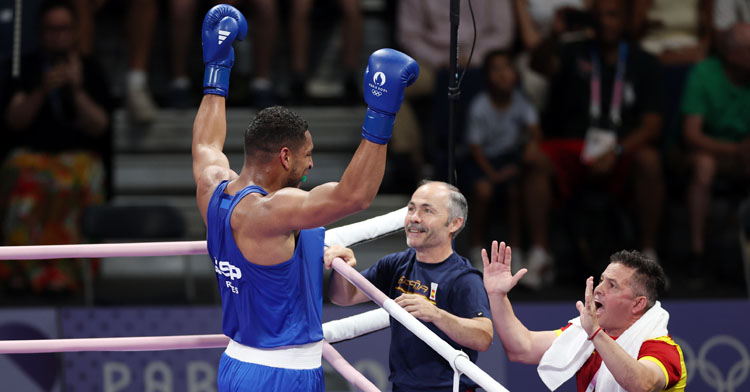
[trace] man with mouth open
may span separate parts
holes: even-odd
[[[465,258],[453,251],[452,241],[465,224],[468,209],[466,200],[456,187],[442,182],[424,182],[413,194],[409,203],[404,224],[408,249],[402,252],[388,255],[361,273],[372,283],[453,347],[467,353],[472,361],[476,362],[479,351],[486,351],[491,345],[493,332],[488,299],[482,283],[481,273]],[[424,342],[416,337],[405,327],[391,318],[390,377],[394,391],[452,391],[454,372],[450,364]],[[330,277],[329,298],[335,304],[345,306],[370,301],[366,295],[334,271]],[[334,257],[341,257],[351,265],[357,263],[351,250],[340,246],[330,246],[323,256],[327,266]],[[459,391],[472,391],[478,386],[466,376],[461,376]]]
[[[576,303],[580,316],[569,321],[567,325],[555,331],[529,331],[514,314],[507,294],[526,273],[526,269],[519,270],[514,276],[511,272],[511,248],[502,242],[493,241],[489,258],[486,250],[482,250],[484,269],[484,282],[489,298],[496,330],[511,361],[538,365],[538,372],[542,380],[552,391],[575,374],[578,391],[684,391],[687,378],[686,367],[681,349],[670,337],[667,330],[669,315],[657,300],[664,289],[666,277],[660,265],[636,251],[619,251],[610,256],[610,262],[595,287],[593,276],[586,279],[585,300]]]

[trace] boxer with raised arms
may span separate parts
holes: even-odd
[[[404,89],[417,79],[419,65],[407,55],[391,49],[381,49],[371,55],[364,76],[365,101],[369,105],[362,128],[363,139],[339,182],[326,183],[307,191],[299,189],[302,179],[313,167],[311,134],[304,120],[286,108],[273,106],[259,112],[245,131],[245,160],[240,174],[234,172],[222,150],[226,135],[226,96],[228,92],[230,71],[234,61],[232,41],[245,38],[248,23],[239,11],[229,5],[218,5],[208,11],[203,24],[202,39],[205,68],[204,96],[194,122],[192,151],[197,204],[206,225],[208,253],[214,263],[222,299],[224,333],[232,339],[219,362],[218,391],[323,391],[324,385],[321,357],[323,333],[321,327],[324,235],[323,226],[368,207],[376,195],[384,174],[386,150],[395,117],[401,105]]]

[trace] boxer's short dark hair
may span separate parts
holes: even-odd
[[[305,140],[305,133],[308,129],[308,124],[302,117],[288,109],[280,106],[274,106],[261,110],[257,114],[248,127],[245,133],[244,144],[245,152],[246,156],[254,156],[260,153],[274,153],[285,147],[295,150],[301,147]]]

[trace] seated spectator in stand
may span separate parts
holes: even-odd
[[[750,24],[738,24],[729,29],[724,39],[719,42],[720,55],[709,57],[695,66],[689,77],[682,103],[682,111],[684,115],[683,136],[689,150],[692,173],[687,191],[690,229],[690,248],[691,254],[688,273],[696,279],[710,270],[705,263],[713,261],[706,258],[705,237],[706,220],[711,203],[712,185],[717,177],[726,179],[746,187],[750,178],[750,105]]]
[[[664,192],[660,155],[654,145],[658,141],[661,129],[662,85],[658,63],[628,38],[626,31],[629,1],[621,0],[596,0],[593,7],[596,28],[594,39],[560,45],[556,51],[537,50],[532,61],[537,70],[551,79],[549,100],[542,124],[545,133],[539,161],[530,162],[525,195],[533,246],[527,257],[527,284],[538,287],[548,280],[552,259],[548,252],[547,233],[547,220],[552,194],[550,177],[555,177],[561,198],[568,199],[582,185],[604,185],[609,191],[621,197],[626,181],[632,180],[642,248],[647,256],[655,260],[655,250]]]
[[[37,22],[41,50],[23,58],[20,79],[11,81],[13,88],[2,97],[2,116],[6,131],[2,139],[11,146],[9,154],[0,167],[0,178],[2,222],[2,245],[37,245],[82,243],[79,223],[81,214],[88,205],[104,202],[105,196],[105,163],[109,161],[111,140],[110,125],[111,101],[103,71],[92,59],[80,56],[77,50],[75,10],[69,3],[61,0],[51,0],[42,5]],[[76,290],[80,284],[74,259],[49,261],[9,262],[0,264],[0,285],[10,291],[23,292],[30,288],[37,293],[56,293]]]
[[[127,19],[127,33],[129,53],[128,58],[128,72],[126,78],[126,104],[130,118],[137,123],[149,123],[155,120],[158,113],[158,107],[153,98],[148,76],[153,42],[157,36],[156,31],[160,19],[167,19],[159,16],[159,5],[157,0],[135,0],[130,2]],[[179,108],[190,108],[193,104],[190,99],[190,80],[188,76],[187,62],[195,8],[195,0],[169,0],[169,50],[172,78],[167,102],[169,106]]]
[[[634,35],[639,38],[643,49],[657,57],[663,65],[675,65],[694,64],[704,58],[710,46],[711,20],[710,22],[712,0],[636,0],[633,4],[634,10],[633,15]]]
[[[132,0],[127,2],[127,15],[125,19],[128,50],[128,70],[125,76],[125,101],[129,118],[137,124],[147,124],[155,120],[158,113],[158,107],[153,97],[149,76],[152,45],[159,37],[156,33],[159,21],[167,18],[159,15],[159,2],[155,0]],[[188,73],[188,55],[196,4],[196,0],[169,0],[168,7],[169,64],[171,73],[169,91],[165,103],[171,108],[186,108],[194,106],[191,100],[191,84]],[[73,0],[79,18],[78,30],[81,53],[88,55],[94,51],[95,14],[108,0]]]
[[[713,6],[712,21],[715,34],[720,34],[727,31],[736,24],[741,23],[750,23],[750,3],[745,0],[713,0]]]
[[[664,140],[669,150],[676,146],[680,132],[680,102],[688,74],[693,65],[705,58],[711,44],[711,20],[713,0],[635,0],[634,5],[634,36],[638,38],[643,49],[657,57],[663,69],[664,85],[666,94],[664,117]]]
[[[520,248],[521,234],[521,210],[519,180],[525,155],[538,152],[538,142],[541,136],[537,112],[518,87],[518,75],[510,52],[501,49],[489,52],[485,58],[483,67],[487,89],[475,97],[470,106],[466,131],[466,142],[470,147],[471,155],[464,164],[463,176],[459,176],[459,180],[466,182],[467,188],[472,189],[471,241],[472,251],[471,256],[473,261],[478,262],[482,245],[487,242],[486,229],[488,221],[492,221],[490,205],[497,191],[506,192],[508,201],[509,240]],[[520,260],[519,254],[516,250],[516,258]]]
[[[577,21],[582,21],[581,17],[588,20],[589,16],[582,14],[590,7],[593,0],[514,0],[515,11],[519,27],[520,37],[525,49],[532,50],[539,46],[547,38],[553,34],[564,34],[571,31],[576,31],[584,27]]]
[[[448,142],[448,97],[450,49],[450,0],[399,0],[397,5],[396,39],[398,46],[420,63],[420,78],[406,93],[404,104],[395,125],[396,131],[390,147],[394,153],[409,155],[411,160],[410,170],[416,170],[415,178],[422,178],[423,147],[421,135],[423,126],[418,120],[423,117],[415,112],[414,101],[426,98],[433,101],[432,110],[432,124],[427,125],[438,135],[428,141],[435,168],[434,178],[443,179],[447,173],[446,154]],[[496,48],[510,48],[513,42],[515,28],[511,0],[473,0],[471,3],[476,24],[476,45],[470,65],[468,59],[474,37],[472,16],[467,3],[462,1],[458,33],[459,55],[459,67],[461,71],[466,67],[466,73],[461,86],[461,94],[456,106],[456,130],[455,141],[462,141],[461,131],[465,122],[464,115],[473,96],[480,91],[482,86],[481,65],[486,53]]]
[[[547,82],[545,78],[529,67],[530,53],[541,45],[554,45],[558,42],[568,42],[586,38],[586,31],[590,26],[590,15],[586,10],[590,7],[593,0],[514,0],[514,8],[521,42],[524,50],[517,58],[519,73],[523,88],[536,108],[542,111],[546,102]]]

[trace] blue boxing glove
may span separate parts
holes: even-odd
[[[404,89],[415,82],[419,73],[419,67],[416,61],[407,55],[398,51],[386,48],[375,51],[370,57],[364,76],[364,97],[368,107],[362,129],[362,137],[376,144],[386,144],[390,139],[395,118],[404,98]]]
[[[230,71],[234,63],[234,52],[232,45],[235,39],[243,40],[247,33],[247,23],[245,17],[234,7],[224,4],[220,4],[210,9],[205,16],[202,28],[202,39],[203,59],[205,66],[204,81],[203,86],[205,94],[212,94],[226,97],[228,92]]]

